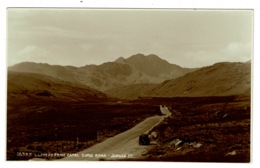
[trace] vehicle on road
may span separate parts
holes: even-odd
[[[141,134],[139,137],[139,145],[150,145],[150,140],[148,134]]]

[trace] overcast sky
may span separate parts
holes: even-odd
[[[110,61],[113,61],[119,57],[126,58],[137,53],[150,54],[155,54],[171,63],[177,64],[184,67],[200,67],[210,65],[217,62],[229,61],[234,62],[238,61],[243,62],[251,59],[253,34],[253,12],[248,10],[175,10],[154,10],[130,10],[123,9],[119,10],[75,9],[27,9],[9,8],[8,11],[7,27],[8,31],[7,40],[8,66],[21,62],[27,61],[63,65],[83,66],[89,64],[99,64]]]

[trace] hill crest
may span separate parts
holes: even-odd
[[[126,59],[122,57],[113,62],[107,62],[100,65],[88,65],[81,67],[66,66],[54,65],[39,63],[26,62],[14,65],[8,68],[10,71],[23,72],[36,73],[45,75],[53,77],[58,79],[67,81],[75,83],[83,84],[101,91],[127,85],[142,83],[159,83],[165,80],[170,79],[174,79],[194,70],[195,69],[191,69],[183,68],[174,64],[171,64],[166,61],[155,55],[150,55],[146,56],[142,54],[136,54]]]

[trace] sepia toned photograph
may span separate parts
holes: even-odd
[[[251,109],[252,77],[253,44],[254,10],[188,9],[154,9],[48,8],[7,8],[7,114],[6,161],[130,161],[244,163],[251,163]]]

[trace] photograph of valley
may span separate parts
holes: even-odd
[[[253,51],[253,10],[230,10],[124,9],[25,8],[7,8],[7,118],[6,161],[137,161],[245,163],[251,163],[251,86]]]

